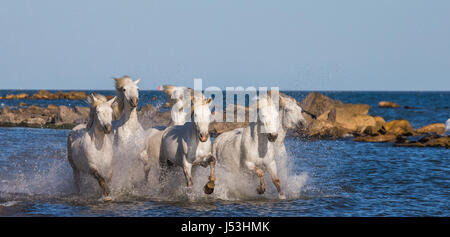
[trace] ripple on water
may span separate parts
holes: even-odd
[[[72,171],[66,160],[65,145],[68,130],[16,128],[0,128],[0,147],[8,150],[0,155],[0,215],[89,216],[424,216],[449,216],[449,189],[448,176],[450,169],[450,151],[445,149],[428,149],[393,147],[388,144],[366,143],[355,143],[350,140],[324,141],[306,141],[288,138],[285,143],[289,154],[287,168],[279,170],[288,200],[278,201],[276,191],[268,176],[266,180],[268,190],[261,196],[256,194],[257,177],[229,175],[219,165],[217,171],[217,185],[214,193],[210,196],[203,194],[203,187],[209,174],[209,169],[200,167],[194,171],[194,187],[189,192],[185,187],[185,180],[180,170],[171,173],[171,178],[166,185],[159,185],[155,175],[150,183],[135,192],[118,194],[113,202],[107,203],[100,202],[95,198],[74,194]],[[46,145],[41,144],[44,136]]]

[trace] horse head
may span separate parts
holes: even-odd
[[[126,103],[132,108],[136,108],[138,104],[139,96],[139,91],[138,84],[140,80],[140,79],[134,81],[130,78],[131,77],[125,76],[121,78],[114,78],[115,80],[115,85],[119,95],[119,99],[124,103]]]
[[[302,114],[303,111],[298,101],[293,98],[280,94],[280,107],[282,108],[283,112],[283,116],[282,121],[281,121],[284,127],[290,129],[301,127],[306,125],[306,121]]]
[[[191,117],[192,121],[193,121],[197,136],[201,142],[205,142],[208,140],[209,136],[209,125],[211,121],[212,114],[211,111],[210,106],[212,102],[212,98],[205,99],[203,96],[199,97],[194,96],[193,99],[191,109],[192,110]]]
[[[90,94],[87,99],[89,104],[90,104],[91,109],[94,109],[93,117],[94,116],[93,124],[102,131],[106,134],[107,134],[111,133],[112,127],[113,110],[112,107],[111,107],[116,98],[115,97],[111,99],[108,101],[105,100],[103,96],[94,94]]]
[[[274,142],[277,138],[278,135],[279,113],[277,106],[273,102],[271,93],[269,93],[265,96],[259,97],[257,101],[258,115],[258,122],[261,126],[262,130],[261,133],[266,134],[269,141]]]

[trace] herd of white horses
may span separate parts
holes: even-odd
[[[190,113],[184,110],[185,102],[181,96],[184,90],[192,90],[184,87],[165,86],[165,91],[171,98],[175,98],[175,102],[172,108],[172,120],[168,127],[162,128],[151,128],[145,131],[138,120],[137,111],[139,96],[138,80],[134,81],[128,76],[115,79],[116,96],[108,101],[104,96],[94,93],[89,95],[87,100],[90,107],[88,123],[78,125],[72,129],[67,139],[68,160],[72,168],[76,186],[81,193],[83,180],[87,177],[95,178],[102,192],[102,200],[107,201],[112,200],[110,185],[111,181],[116,174],[113,164],[120,162],[132,162],[144,175],[144,182],[148,181],[149,171],[153,169],[158,171],[159,175],[158,182],[162,182],[167,176],[173,174],[172,169],[182,168],[188,188],[193,186],[192,171],[194,166],[210,167],[210,173],[207,182],[204,187],[204,193],[209,194],[214,192],[216,178],[215,173],[216,161],[231,172],[245,172],[255,175],[259,178],[260,183],[256,190],[260,195],[265,192],[264,172],[268,171],[281,199],[286,198],[277,173],[277,157],[287,156],[284,140],[288,130],[305,125],[306,121],[302,114],[302,109],[298,101],[279,93],[279,103],[273,103],[270,92],[263,96],[259,95],[256,99],[258,115],[256,122],[250,122],[247,127],[235,129],[221,134],[211,142],[209,131],[209,126],[214,118],[211,110],[212,98],[207,98],[200,92],[193,95],[190,100],[191,106]],[[134,179],[134,172],[129,172],[130,181]]]

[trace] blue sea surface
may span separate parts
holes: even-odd
[[[223,188],[219,180],[227,179],[218,169],[216,190],[212,196],[205,196],[200,190],[195,198],[181,195],[176,199],[152,195],[130,196],[106,203],[76,195],[74,187],[71,168],[67,161],[66,142],[69,130],[25,128],[0,128],[0,216],[450,216],[450,149],[440,148],[395,147],[389,143],[358,143],[350,139],[312,141],[289,137],[285,141],[289,157],[288,161],[289,173],[282,179],[288,198],[282,201],[278,200],[271,182],[267,179],[268,191],[263,195],[245,195],[229,198],[221,192]],[[450,92],[321,92],[330,97],[348,103],[361,103],[371,105],[370,114],[381,116],[387,121],[395,119],[407,119],[416,128],[432,123],[445,122],[450,116]],[[74,106],[87,106],[84,101],[57,100],[53,101],[35,100],[0,100],[2,106],[17,106],[21,102],[43,106],[50,104]],[[156,91],[141,91],[140,104],[162,105],[165,101],[164,93]],[[378,102],[383,100],[392,101],[411,108],[386,109],[377,107]],[[193,182],[202,182],[206,180],[207,169],[200,167]],[[309,92],[303,91],[290,91],[285,92],[301,101]],[[20,92],[2,90],[0,96]],[[114,91],[96,91],[108,95],[114,95]],[[183,185],[175,187],[183,194]],[[253,179],[246,183],[256,184]],[[31,94],[37,91],[24,91]]]

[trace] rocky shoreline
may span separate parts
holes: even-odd
[[[291,135],[308,139],[330,139],[351,138],[357,142],[390,142],[398,146],[433,147],[450,147],[450,136],[445,136],[445,123],[434,123],[415,130],[407,120],[395,120],[387,122],[382,117],[368,115],[370,106],[366,104],[346,104],[338,100],[334,100],[322,94],[315,92],[310,92],[303,101],[299,102],[304,110],[309,111],[316,119],[305,113],[303,114],[309,125],[297,131],[291,132]],[[46,107],[28,106],[21,104],[17,110],[6,107],[0,110],[0,126],[7,127],[24,127],[70,129],[76,125],[87,121],[89,108],[77,106],[72,108],[63,105],[59,106],[50,105]],[[139,119],[145,128],[153,126],[167,126],[170,121],[170,111],[163,112],[149,104],[142,107],[138,112]],[[57,98],[72,99],[83,99],[87,95],[83,92],[63,92],[51,93],[47,91],[40,91],[32,96],[20,94],[11,96],[7,99],[17,98],[22,99],[26,98],[33,99],[53,99]],[[210,133],[214,136],[233,129],[246,126],[248,122],[227,122],[223,123],[213,122],[210,127]],[[388,107],[384,101],[380,107]]]

